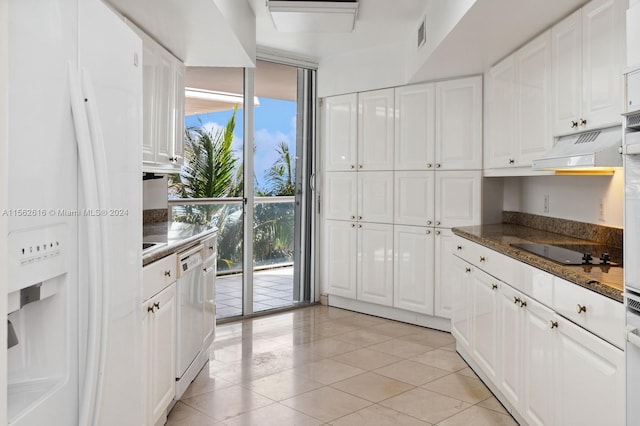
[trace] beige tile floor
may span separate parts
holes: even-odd
[[[517,424],[456,352],[453,337],[447,333],[325,306],[315,306],[218,326],[209,365],[205,367],[170,413],[167,424],[171,426],[240,425],[320,425],[351,426],[399,425],[488,426]]]

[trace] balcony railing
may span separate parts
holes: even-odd
[[[243,268],[243,198],[229,198],[169,199],[169,220],[197,224],[210,224],[218,227],[218,274],[241,273]],[[266,267],[290,265],[293,263],[295,196],[283,197],[255,197],[254,202],[253,248],[254,254],[254,269],[261,269]]]

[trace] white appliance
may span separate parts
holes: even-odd
[[[204,295],[203,250],[204,246],[200,244],[178,255],[178,272],[176,286],[177,301],[176,324],[176,394],[175,399],[179,399],[204,365],[208,359],[201,359],[201,355],[204,335],[203,318]]]
[[[625,128],[623,139],[625,186],[624,213],[624,261],[625,265],[624,274],[626,317],[626,355],[627,424],[636,424],[640,416],[640,407],[638,403],[640,395],[640,266],[635,257],[640,253],[640,154],[640,102],[627,102],[623,114],[625,118]],[[630,100],[640,99],[640,85],[636,80],[639,69],[631,69],[625,76],[625,86],[627,91],[625,99]]]
[[[8,318],[13,338],[7,356],[7,395],[7,419],[0,419],[0,424],[23,425],[139,425],[143,423],[141,310],[141,231],[142,43],[123,22],[99,0],[8,0],[8,81],[8,169],[0,172],[8,174],[8,259],[0,259],[8,267]]]

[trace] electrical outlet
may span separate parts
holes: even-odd
[[[550,209],[549,194],[545,194],[544,197],[544,205],[543,209],[544,213],[549,213]]]
[[[601,221],[605,221],[605,204],[604,199],[600,199],[599,204],[599,220]]]

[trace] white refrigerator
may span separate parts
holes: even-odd
[[[8,169],[0,171],[8,175],[7,208],[2,213],[7,221],[7,259],[0,259],[7,271],[7,424],[16,425],[143,425],[141,307],[142,180],[142,43],[123,21],[99,0],[7,0],[8,52],[3,59],[8,62]]]

